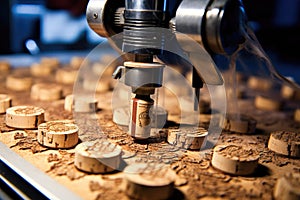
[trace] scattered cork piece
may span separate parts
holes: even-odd
[[[47,160],[49,163],[52,162],[59,161],[58,154],[56,154],[50,153],[48,156]]]
[[[300,157],[300,135],[298,132],[284,131],[280,130],[282,131],[276,131],[271,133],[268,144],[268,148],[273,151],[279,154],[292,157]]]

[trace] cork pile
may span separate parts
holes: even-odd
[[[40,62],[24,68],[15,68],[5,61],[0,61],[0,141],[51,177],[84,199],[275,199],[299,199],[300,195],[299,181],[300,173],[300,91],[283,85],[276,85],[273,81],[243,74],[234,74],[239,76],[237,89],[238,93],[242,91],[243,95],[239,95],[236,103],[239,113],[228,111],[217,123],[211,120],[214,115],[219,115],[210,111],[209,96],[206,86],[202,89],[200,107],[200,124],[196,126],[189,124],[183,127],[178,126],[184,109],[179,106],[176,97],[170,92],[164,92],[164,107],[159,107],[162,116],[157,116],[155,124],[161,127],[153,131],[151,137],[144,141],[137,141],[128,134],[128,110],[124,107],[112,108],[112,101],[117,83],[111,79],[112,70],[108,69],[102,74],[101,83],[97,85],[93,99],[78,98],[73,97],[73,89],[83,58],[73,57],[68,64],[63,64],[55,58],[42,58]],[[209,131],[209,126],[213,124],[222,128],[222,133],[218,136]],[[101,65],[101,60],[94,63],[87,62],[96,71]],[[83,80],[83,87],[90,88],[92,80]],[[186,90],[177,90],[185,96]],[[170,88],[179,86],[168,83]],[[189,81],[190,74],[188,72],[186,76]],[[186,101],[184,105],[188,106],[190,102]],[[225,81],[228,74],[224,72]]]

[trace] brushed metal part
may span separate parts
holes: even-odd
[[[14,176],[19,176],[23,178],[28,185],[28,187],[34,187],[38,191],[43,194],[46,198],[54,200],[69,199],[76,200],[83,199],[78,196],[43,172],[39,169],[11,150],[4,144],[0,141],[0,162],[9,168],[16,175]],[[4,167],[0,167],[0,173],[3,174]],[[6,181],[8,181],[10,177],[6,177]],[[1,175],[0,178],[2,180]]]
[[[92,30],[96,32],[99,35],[103,37],[109,37],[118,33],[121,32],[120,25],[119,23],[115,23],[116,14],[121,14],[120,9],[124,7],[124,3],[123,1],[103,0],[90,0],[87,6],[86,12],[86,16],[88,24]]]

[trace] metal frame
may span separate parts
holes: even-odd
[[[68,189],[34,166],[27,161],[16,153],[11,150],[4,144],[0,142],[0,194],[3,198],[5,193],[14,199],[49,199],[53,200],[70,199],[74,200],[82,198],[72,192]]]

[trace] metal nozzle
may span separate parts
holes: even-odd
[[[122,32],[122,29],[121,24],[123,19],[122,16],[123,10],[121,9],[125,7],[124,1],[104,0],[90,0],[87,7],[86,11],[86,15],[87,21],[91,29],[97,33],[99,35],[103,37],[109,37],[118,33]]]
[[[208,8],[206,13],[205,36],[206,40],[206,44],[214,53],[219,54],[231,54],[235,52],[238,48],[240,44],[244,43],[245,40],[243,36],[243,33],[246,26],[246,15],[241,0],[215,0]]]
[[[171,27],[177,31],[188,35],[195,40],[203,45],[210,52],[217,54],[232,54],[238,47],[238,46],[244,42],[243,33],[247,20],[243,5],[240,0],[213,0],[215,1],[205,0],[201,1],[197,0],[183,0],[176,12],[176,17],[172,19]]]

